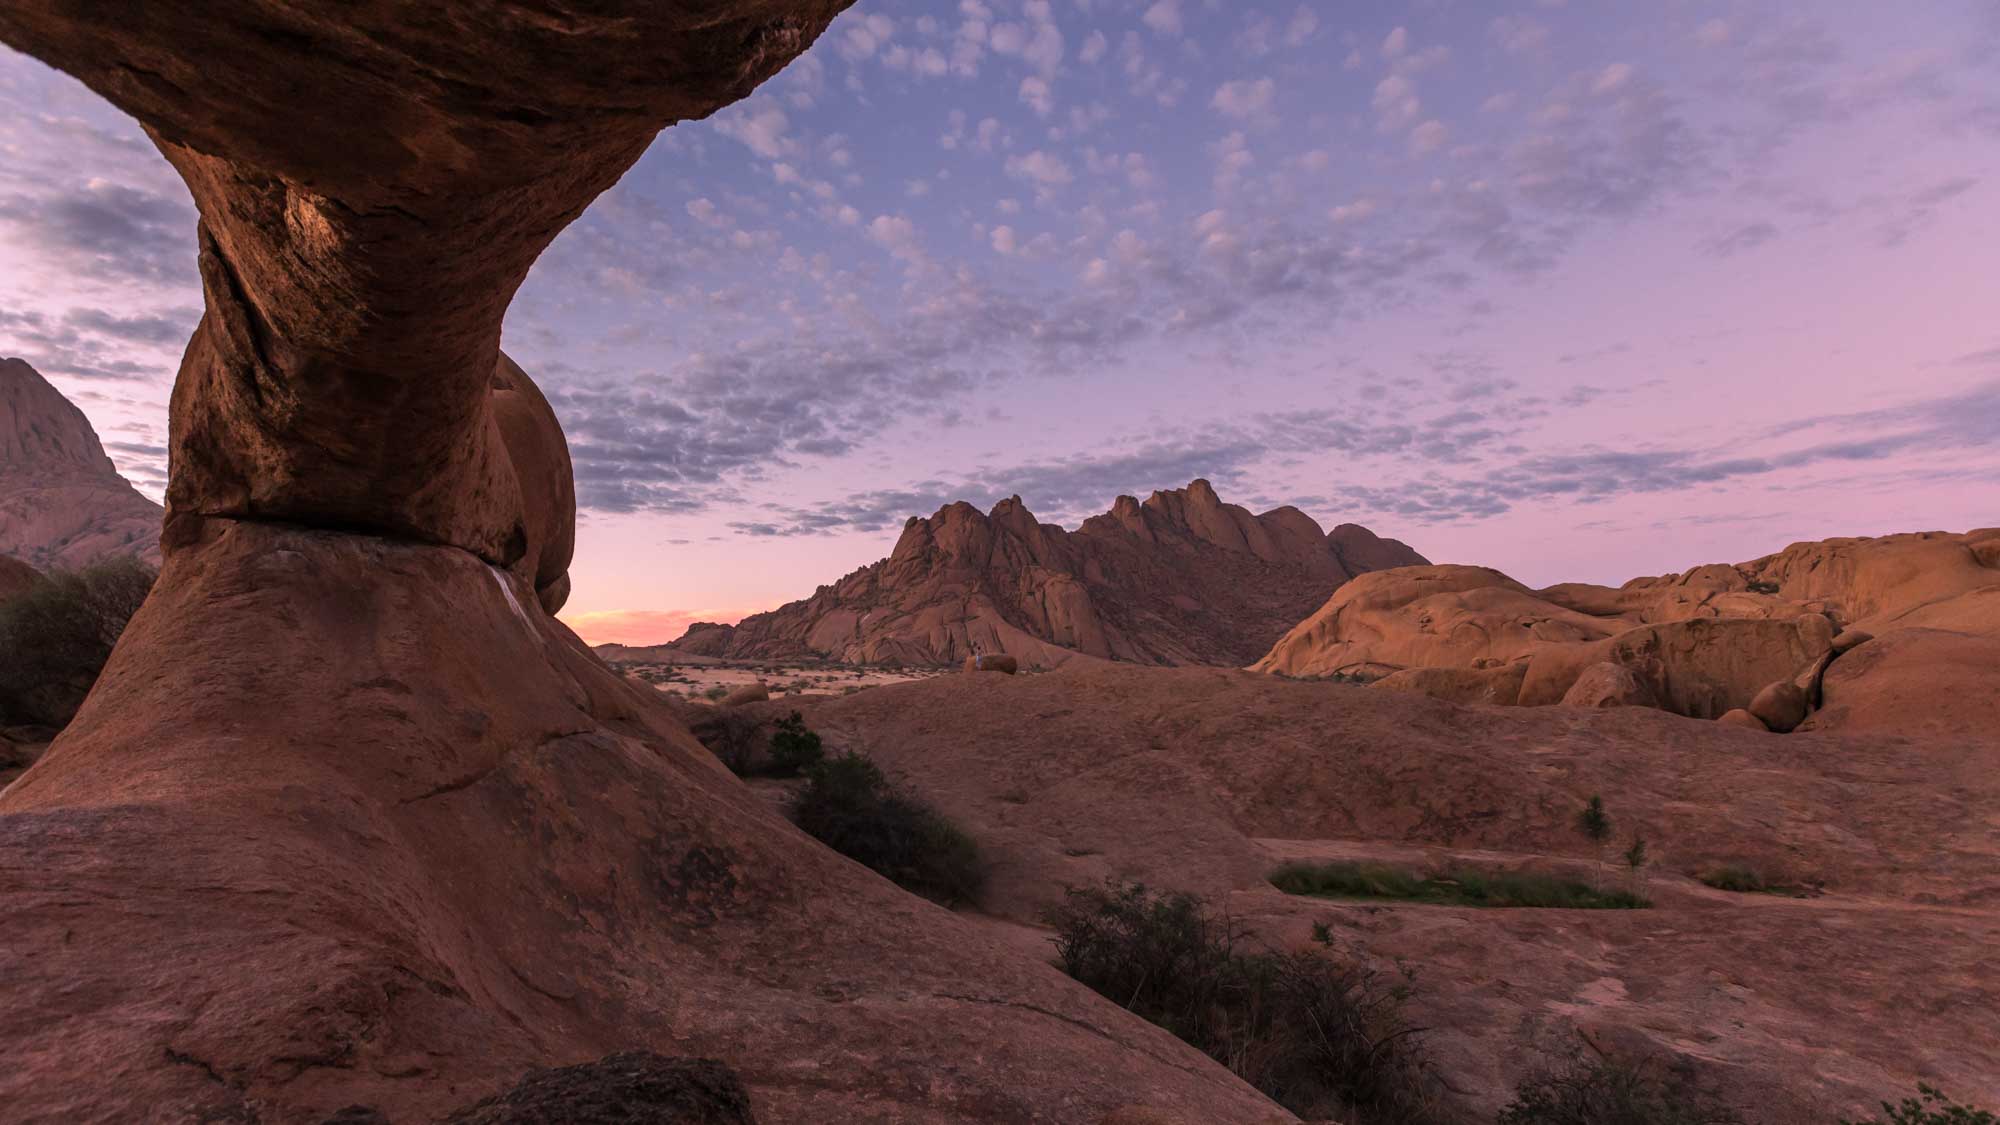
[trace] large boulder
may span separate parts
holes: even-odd
[[[1481,567],[1444,565],[1407,567],[1364,574],[1341,587],[1319,610],[1291,630],[1252,668],[1301,678],[1422,667],[1472,667],[1482,661],[1510,663],[1550,646],[1608,639],[1624,626],[1554,606],[1499,571]]]
[[[1770,729],[1758,717],[1748,710],[1739,708],[1730,710],[1714,720],[1721,725],[1768,733]]]
[[[1524,706],[1559,702],[1589,666],[1605,661],[1627,667],[1652,692],[1660,707],[1681,715],[1712,719],[1731,709],[1747,707],[1755,693],[1774,680],[1792,678],[1831,648],[1832,624],[1823,616],[1812,614],[1786,619],[1696,619],[1641,627],[1592,645],[1544,648],[1534,655],[1521,692]]]
[[[552,409],[534,381],[504,353],[499,358],[488,397],[514,475],[521,491],[525,551],[515,570],[532,585],[545,611],[552,614],[561,609],[569,592],[568,567],[574,551],[576,507],[572,464],[567,443]]]
[[[1600,662],[1587,667],[1567,690],[1560,701],[1562,706],[1591,709],[1628,706],[1657,707],[1659,702],[1653,691],[1626,665],[1608,662]]]
[[[1371,684],[1375,689],[1410,692],[1458,703],[1475,703],[1503,706],[1517,705],[1526,663],[1518,662],[1513,664],[1483,668],[1416,668],[1399,670]]]
[[[1805,729],[1961,736],[1967,732],[2000,731],[2000,642],[2000,637],[1927,628],[1912,628],[1885,633],[1833,660],[1822,680],[1822,708],[1804,723]]]
[[[1794,680],[1780,680],[1772,683],[1757,692],[1745,709],[1759,720],[1768,730],[1779,733],[1789,733],[1806,718],[1809,707],[1807,692]]]

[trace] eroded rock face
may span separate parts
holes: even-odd
[[[158,564],[161,507],[147,499],[118,473],[85,416],[25,361],[0,357],[0,553],[40,568],[77,568],[109,555],[133,555]]]
[[[985,514],[963,502],[947,505],[930,518],[910,520],[890,557],[854,572],[806,599],[731,626],[695,624],[673,647],[697,655],[771,659],[825,657],[848,662],[948,665],[976,655],[1014,657],[1023,667],[1050,667],[1080,656],[1135,663],[1241,665],[1269,646],[1285,629],[1353,576],[1382,565],[1421,565],[1423,558],[1404,545],[1347,523],[1328,534],[1303,513],[1289,506],[1259,515],[1221,501],[1207,481],[1198,479],[1184,489],[1158,491],[1144,501],[1120,496],[1110,512],[1086,520],[1074,531],[1039,522],[1016,496]]]
[[[1553,606],[1519,583],[1491,568],[1456,565],[1401,567],[1365,575],[1345,585],[1317,611],[1293,628],[1253,668],[1302,678],[1336,674],[1383,675],[1398,669],[1420,667],[1472,667],[1483,661],[1511,663],[1552,644],[1574,644],[1605,639],[1620,631],[1621,623]]]
[[[1626,706],[1658,706],[1658,701],[1652,690],[1629,668],[1622,664],[1610,662],[1601,662],[1588,666],[1559,700],[1562,706],[1595,709]],[[1522,672],[1527,670],[1523,661]]]
[[[1910,628],[1887,633],[1838,657],[1828,666],[1822,681],[1822,708],[1805,721],[1805,729],[1863,731],[1955,738],[1965,732],[2000,732],[2000,636],[1927,628]]]
[[[1679,575],[1634,580],[1617,589],[1573,583],[1533,591],[1494,570],[1462,566],[1389,569],[1354,580],[1278,642],[1253,669],[1305,678],[1343,674],[1394,678],[1399,685],[1460,701],[1463,678],[1498,665],[1524,664],[1517,703],[1608,706],[1622,699],[1705,719],[1751,706],[1759,691],[1772,690],[1765,721],[1779,731],[1794,727],[1800,698],[1808,711],[1821,703],[1821,684],[1877,633],[1929,629],[1967,636],[2000,637],[2000,532],[1982,529],[1961,534],[1921,533],[1797,544],[1783,552],[1736,566],[1706,565]],[[1941,707],[1956,706],[1914,676],[1905,676],[1897,689]],[[1460,675],[1416,674],[1418,669],[1454,669]]]

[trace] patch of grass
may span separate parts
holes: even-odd
[[[1934,1087],[1919,1083],[1919,1098],[1904,1098],[1899,1104],[1882,1103],[1885,1118],[1873,1118],[1857,1122],[1842,1118],[1839,1125],[2000,1125],[2000,1117],[1990,1111],[1977,1109],[1957,1103]]]
[[[1774,881],[1758,871],[1738,865],[1726,865],[1698,875],[1699,881],[1712,888],[1735,893],[1754,893],[1796,898],[1814,897],[1817,888]]]
[[[1326,930],[1315,930],[1323,948],[1289,953],[1244,951],[1229,921],[1209,915],[1201,898],[1183,893],[1152,893],[1140,885],[1072,889],[1046,919],[1056,929],[1057,966],[1091,989],[1177,1035],[1301,1117],[1351,1120],[1370,1125],[1430,1122],[1434,1110],[1429,1073],[1417,1036],[1400,1011],[1411,990],[1408,975],[1382,972],[1332,957]]]
[[[1614,1059],[1572,1061],[1563,1067],[1532,1077],[1517,1088],[1515,1099],[1501,1112],[1496,1125],[1741,1125],[1742,1117],[1701,1090],[1688,1070],[1633,1064]]]
[[[824,844],[914,892],[948,906],[975,902],[987,873],[975,842],[930,805],[891,784],[867,756],[852,753],[821,760],[806,771],[807,783],[794,798],[793,817],[801,828]]]
[[[1650,901],[1640,895],[1620,890],[1602,890],[1581,882],[1542,874],[1519,872],[1490,872],[1458,868],[1427,874],[1381,865],[1346,862],[1316,864],[1294,863],[1283,865],[1269,877],[1273,885],[1289,894],[1333,898],[1385,899],[1428,904],[1502,908],[1630,909],[1650,907]]]

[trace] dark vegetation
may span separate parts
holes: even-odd
[[[1742,1117],[1701,1090],[1688,1070],[1630,1063],[1614,1059],[1578,1060],[1527,1080],[1517,1088],[1515,1099],[1500,1114],[1497,1125],[1741,1125]]]
[[[662,1056],[644,1052],[614,1054],[596,1062],[530,1072],[510,1090],[485,1099],[444,1119],[443,1125],[538,1125],[557,1121],[569,1125],[627,1125],[638,1122],[672,1122],[687,1125],[750,1125],[756,1120],[747,1091],[733,1071],[716,1060]],[[355,1122],[387,1120],[379,1116],[349,1118]]]
[[[2000,1125],[2000,1117],[1990,1111],[1977,1109],[1957,1103],[1936,1088],[1919,1084],[1919,1097],[1907,1098],[1896,1104],[1882,1103],[1883,1117],[1857,1121],[1842,1120],[1840,1125]]]
[[[794,799],[793,818],[803,830],[839,853],[865,865],[911,891],[948,906],[974,903],[984,883],[985,867],[973,840],[932,807],[896,786],[863,754],[847,754],[820,760],[805,771],[806,783]]]
[[[776,728],[769,741],[769,752],[774,772],[784,776],[794,776],[820,763],[824,756],[821,736],[806,726],[800,712],[794,710],[790,715],[777,721]]]
[[[1713,888],[1736,893],[1757,893],[1799,898],[1812,897],[1819,892],[1816,886],[1798,885],[1775,880],[1756,870],[1738,865],[1727,865],[1702,873],[1698,877],[1701,882]]]
[[[1344,862],[1316,864],[1294,863],[1281,867],[1269,877],[1275,887],[1290,894],[1335,898],[1387,899],[1429,904],[1503,908],[1628,909],[1650,907],[1650,901],[1633,892],[1602,889],[1549,875],[1523,872],[1486,872],[1469,869],[1449,869],[1426,875],[1381,865]]]
[[[134,558],[117,558],[98,562],[76,572],[52,572],[30,589],[0,605],[0,725],[62,728],[74,716],[110,655],[113,645],[152,587],[156,571]]]
[[[1199,897],[1113,884],[1100,888],[1071,890],[1047,919],[1056,931],[1057,965],[1072,977],[1208,1054],[1286,1108],[1307,1119],[1334,1117],[1369,1124],[1433,1121],[1430,1075],[1414,1029],[1403,1020],[1402,1007],[1410,992],[1409,975],[1386,973],[1334,957],[1326,928],[1314,931],[1319,949],[1289,953],[1246,951],[1228,920],[1212,917]]]

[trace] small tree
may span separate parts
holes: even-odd
[[[1627,867],[1631,883],[1636,894],[1643,879],[1643,870],[1649,862],[1649,857],[1646,840],[1641,836],[1635,834],[1630,844],[1623,854],[1623,859]]]
[[[69,722],[95,681],[127,623],[146,598],[156,573],[137,559],[122,557],[100,561],[76,572],[54,572],[0,608],[0,725],[21,724],[60,728]]]
[[[1592,842],[1594,847],[1600,876],[1603,868],[1603,848],[1612,836],[1613,825],[1600,795],[1593,795],[1576,817],[1576,827],[1579,833]]]
[[[800,712],[796,711],[776,723],[776,729],[770,739],[770,753],[775,771],[782,775],[796,775],[821,761],[824,756],[821,736],[807,727]]]

